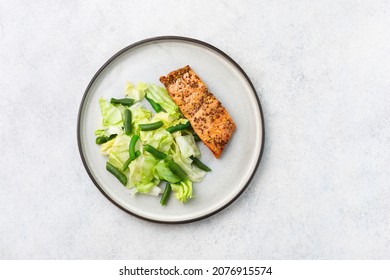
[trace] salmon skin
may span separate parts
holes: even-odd
[[[236,126],[226,109],[222,105],[220,101],[210,92],[205,84],[193,70],[188,65],[184,67],[171,72],[165,76],[160,77],[160,81],[164,85],[172,99],[178,106],[184,117],[189,120],[194,130],[203,142],[213,153],[216,158],[219,158],[221,154],[236,128]]]

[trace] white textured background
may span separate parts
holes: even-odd
[[[235,259],[390,259],[390,1],[207,1],[22,1],[0,0],[0,259],[7,259]],[[266,143],[262,162],[252,184],[236,202],[219,214],[196,223],[180,225],[163,225],[146,222],[125,213],[109,202],[94,186],[81,163],[76,143],[76,124],[78,108],[85,88],[97,69],[114,53],[135,41],[159,35],[182,35],[206,41],[222,49],[240,64],[255,84],[263,107],[266,127]]]

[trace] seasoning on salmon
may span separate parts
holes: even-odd
[[[218,99],[210,92],[205,84],[193,70],[188,65],[184,67],[171,72],[165,76],[160,77],[160,81],[163,83],[174,102],[177,104],[184,117],[189,120],[194,130],[206,146],[212,151],[216,158],[219,158],[221,154],[232,135],[236,127],[231,117]]]

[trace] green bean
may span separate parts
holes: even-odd
[[[135,158],[135,146],[139,138],[139,136],[138,135],[134,135],[131,139],[130,143],[129,144],[129,154],[131,159],[134,160]]]
[[[171,160],[168,161],[168,166],[171,171],[175,174],[183,181],[186,179],[187,179],[187,174],[182,170],[180,166]]]
[[[157,103],[153,100],[147,96],[147,93],[145,96],[145,99],[149,102],[152,107],[157,113],[162,111],[162,109],[161,105]]]
[[[201,141],[200,137],[195,133],[193,135],[196,142],[197,142]]]
[[[117,134],[113,134],[108,137],[106,136],[101,136],[97,137],[95,142],[97,143],[95,144],[99,144],[99,145],[107,142],[111,140],[117,136]]]
[[[141,131],[146,131],[155,130],[161,127],[162,125],[163,127],[163,123],[162,121],[158,121],[158,122],[146,124],[139,124],[139,127]]]
[[[97,142],[95,143],[99,145],[105,143],[108,141],[107,138],[108,137],[102,136],[98,137],[97,137],[95,142]]]
[[[129,156],[129,159],[124,163],[122,167],[122,171],[125,171],[128,167],[132,160]]]
[[[131,134],[132,122],[132,114],[130,110],[129,109],[125,109],[124,114],[125,119],[124,122],[124,128],[126,136]]]
[[[156,149],[152,146],[148,144],[147,144],[145,145],[144,146],[144,150],[148,152],[158,159],[164,159],[168,156],[165,153],[161,152],[160,151]]]
[[[113,104],[120,104],[126,106],[130,106],[134,103],[134,99],[129,98],[125,98],[119,99],[111,98],[110,103]]]
[[[141,155],[141,153],[138,149],[135,153],[135,156],[133,160],[130,156],[129,158],[124,164],[122,168],[122,171],[125,171],[128,167],[131,162]]]
[[[127,178],[125,174],[124,174],[117,168],[113,165],[111,163],[107,162],[106,165],[106,170],[113,174],[125,187],[127,183]]]
[[[201,169],[205,171],[211,171],[211,169],[203,163],[197,158],[193,156],[190,156],[190,157],[195,165]]]
[[[188,120],[187,123],[183,124],[179,124],[174,126],[172,126],[166,129],[168,132],[172,133],[178,131],[183,130],[190,127],[190,123]]]
[[[163,207],[164,206],[167,204],[167,201],[171,193],[171,184],[168,182],[166,185],[165,189],[161,198],[160,203]]]

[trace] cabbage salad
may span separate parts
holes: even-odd
[[[100,98],[99,102],[102,118],[101,127],[95,131],[96,139],[96,144],[100,145],[100,151],[102,155],[107,156],[106,169],[114,176],[127,188],[131,189],[133,194],[137,193],[156,196],[162,195],[160,203],[165,206],[171,193],[182,203],[187,202],[193,195],[193,183],[201,181],[210,169],[199,160],[201,155],[197,145],[198,137],[194,132],[188,120],[184,118],[164,87],[140,82],[135,86],[130,83],[126,85],[125,98],[118,99],[112,98],[108,100]],[[164,191],[160,188],[165,184]]]

